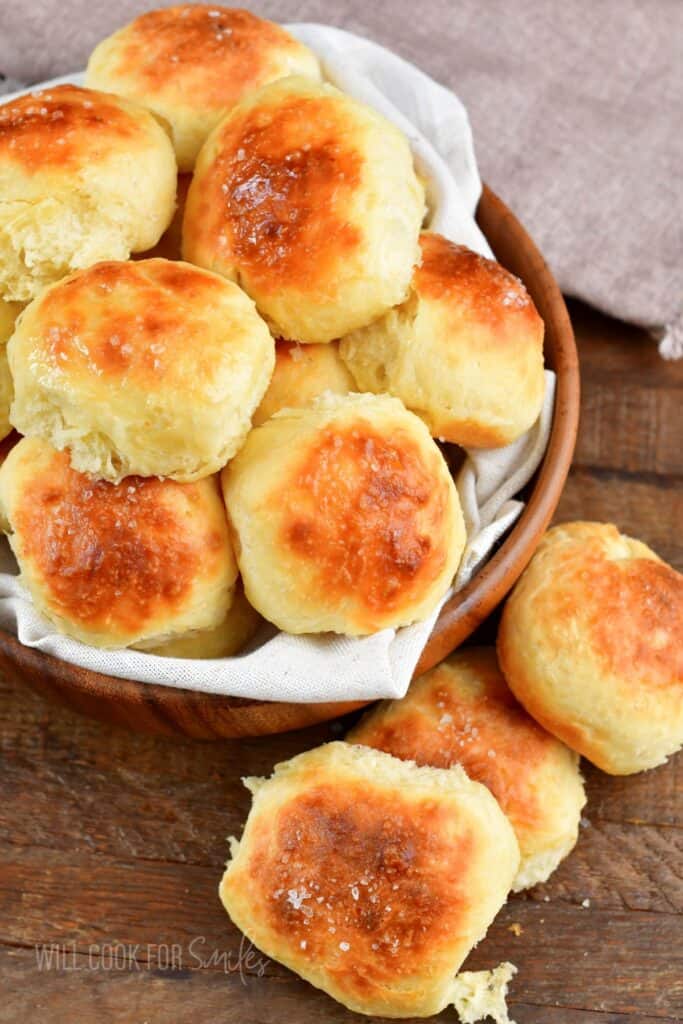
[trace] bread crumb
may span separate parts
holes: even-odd
[[[581,906],[584,908],[589,908],[590,906],[590,899],[587,898],[582,901]]]
[[[517,938],[523,933],[523,929],[520,923],[514,922],[509,926],[508,930],[513,933]]]
[[[452,1002],[463,1024],[476,1024],[489,1016],[497,1024],[516,1024],[509,1018],[506,1002],[508,984],[517,972],[517,968],[509,962],[503,962],[491,971],[461,972],[454,979],[452,993]]]
[[[254,797],[261,786],[268,780],[264,777],[260,777],[253,776],[249,777],[242,777],[241,781],[243,784],[250,792]]]

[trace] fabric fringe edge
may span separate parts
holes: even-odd
[[[678,316],[672,323],[661,328],[654,332],[659,341],[659,350],[660,354],[664,359],[671,360],[677,360],[683,358],[683,311]]]

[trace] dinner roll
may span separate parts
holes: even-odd
[[[71,469],[67,454],[55,451],[44,440],[24,438],[12,450],[0,469],[0,512],[21,571],[21,577],[37,608],[59,631],[88,644],[104,648],[155,645],[170,637],[216,626],[223,621],[230,606],[237,572],[216,477],[190,484],[130,477],[118,485],[96,480]]]
[[[612,524],[574,522],[554,527],[545,536],[505,606],[498,635],[498,654],[502,671],[515,695],[538,722],[607,773],[623,776],[659,765],[683,745],[683,576],[661,560],[647,545],[623,535]]]
[[[277,336],[306,343],[326,342],[367,324],[405,298],[419,253],[418,236],[424,209],[424,194],[413,168],[411,152],[406,138],[379,114],[329,86],[295,76],[267,86],[245,99],[219,124],[202,149],[188,197],[183,230],[184,258],[237,280],[253,298]]]
[[[244,780],[254,797],[241,842],[232,841],[232,857],[220,885],[220,897],[230,917],[255,946],[355,1012],[384,1017],[425,1017],[439,1012],[453,1001],[455,972],[504,903],[520,857],[512,828],[489,792],[458,769],[447,771],[416,766],[375,750],[334,741],[276,766],[272,778]]]
[[[256,633],[263,620],[247,601],[242,586],[238,583],[235,588],[232,602],[223,620],[216,626],[191,632],[169,639],[157,646],[146,645],[146,650],[160,656],[195,659],[210,659],[227,657],[237,654]]]
[[[89,58],[86,79],[88,86],[131,98],[163,117],[171,127],[173,142],[180,171],[191,171],[204,140],[227,112],[247,94],[272,81],[294,74],[320,79],[320,66],[314,54],[284,29],[245,10],[199,4],[184,4],[168,8],[148,11],[100,43]]]
[[[252,419],[253,426],[259,425],[284,408],[309,406],[318,397],[326,392],[342,395],[355,391],[354,381],[339,355],[337,343],[304,345],[280,340],[276,345],[275,369],[268,388]]]
[[[396,400],[384,395],[323,396],[310,408],[284,410],[250,433],[245,444],[223,473],[223,489],[245,588],[249,600],[265,618],[290,634],[331,632],[362,635],[426,618],[444,595],[455,574],[465,542],[465,530],[457,493],[442,456],[423,424]]]
[[[437,234],[421,233],[422,262],[415,272],[410,293],[404,303],[365,328],[346,335],[339,349],[360,390],[393,393],[424,420],[433,436],[465,447],[488,448],[506,445],[528,430],[540,415],[544,392],[543,344],[544,324],[523,284],[499,264]]]
[[[274,342],[251,301],[236,285],[218,276],[181,262],[152,259],[135,262],[105,262],[75,273],[47,290],[26,309],[7,348],[16,391],[10,419],[21,434],[43,437],[58,449],[69,448],[73,468],[116,482],[129,474],[167,476],[184,482],[206,476],[221,468],[238,449],[250,427],[250,418],[266,390],[274,362]]]
[[[167,132],[150,112],[128,101],[71,85],[62,85],[25,95],[0,107],[0,297],[27,302],[48,285],[77,268],[85,267],[103,259],[125,259],[132,253],[153,247],[171,220],[175,206],[176,162]]]
[[[412,683],[405,699],[382,703],[366,715],[347,737],[348,741],[377,748],[400,758],[443,769],[458,763],[472,779],[488,787],[511,822],[520,846],[521,863],[512,888],[517,891],[546,880],[576,843],[581,812],[586,800],[576,754],[539,726],[516,701],[499,671],[494,648],[465,648]]]
[[[9,419],[10,409],[13,397],[13,384],[7,356],[7,343],[13,332],[16,319],[22,308],[20,304],[7,302],[0,297],[0,440],[4,439],[13,430]]]

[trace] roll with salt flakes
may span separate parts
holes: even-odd
[[[485,932],[506,898],[520,858],[513,830],[491,794],[462,771],[420,767],[368,748],[336,742],[311,750],[277,766],[271,778],[244,780],[255,796],[240,843],[233,841],[232,857],[220,885],[220,898],[233,921],[264,954],[281,962],[355,1012],[382,1017],[407,1018],[432,1016],[457,999],[463,1005],[463,987],[454,979],[459,966]]]
[[[276,336],[304,343],[325,343],[369,323],[405,298],[419,253],[418,238],[425,207],[423,189],[416,176],[407,139],[381,115],[329,85],[294,76],[264,87],[239,103],[211,134],[201,151],[187,199],[183,229],[183,258],[234,279],[249,293]]]
[[[247,94],[272,81],[295,74],[320,79],[320,67],[315,55],[283,28],[246,10],[203,4],[183,4],[145,12],[97,45],[89,60],[85,79],[90,87],[128,97],[160,115],[170,126],[180,172],[192,171],[202,145],[211,131],[232,107]]]
[[[186,484],[154,478],[129,477],[120,484],[99,481],[71,469],[67,454],[55,451],[43,440],[24,438],[13,448],[0,468],[0,516],[21,571],[21,578],[37,608],[60,632],[90,645],[110,649],[134,646],[144,648],[220,626],[231,607],[238,573],[216,477]]]
[[[293,634],[329,632],[359,636],[425,619],[436,607],[452,581],[465,544],[465,527],[457,493],[446,463],[422,422],[389,396],[360,395],[338,396],[324,395],[309,408],[283,410],[250,433],[243,447],[222,473],[223,490],[247,598],[267,620]]]
[[[123,98],[66,84],[27,94],[0,106],[0,297],[25,303],[38,295],[42,289],[73,271],[107,259],[123,260],[155,245],[171,221],[175,207],[176,161],[166,129],[148,110]]]
[[[74,274],[43,292],[24,312],[7,349],[16,391],[10,420],[23,435],[41,437],[60,450],[68,449],[74,469],[116,482],[129,475],[168,477],[182,481],[199,479],[220,470],[238,450],[251,426],[251,417],[268,386],[274,363],[274,342],[250,299],[232,282],[189,264],[158,259],[130,262],[104,262]]]

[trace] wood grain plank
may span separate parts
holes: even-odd
[[[683,472],[683,459],[681,451],[683,387],[683,362],[666,362],[660,358],[650,336],[640,330],[613,321],[583,306],[574,304],[572,310],[582,372],[582,394],[580,426],[574,465],[615,470],[633,474],[663,474],[678,478]]]
[[[240,833],[251,801],[238,776],[214,771],[214,777],[191,782],[169,776],[161,781],[123,765],[94,776],[86,763],[52,764],[47,758],[37,764],[21,756],[6,758],[0,781],[0,840],[14,846],[71,851],[76,854],[94,853],[132,862],[138,860],[186,863],[219,868],[226,853],[225,836]],[[683,827],[648,825],[640,818],[637,825],[601,819],[594,816],[589,827],[581,829],[579,844],[571,860],[543,887],[536,889],[537,898],[560,897],[579,904],[587,896],[603,907],[634,907],[655,912],[683,911]],[[245,771],[270,771],[270,765],[245,763]],[[26,792],[32,792],[32,814],[25,814]],[[607,790],[614,780],[603,778],[602,788]],[[639,812],[651,810],[645,801]],[[664,770],[674,773],[673,764]]]
[[[0,780],[0,836],[23,843],[98,850],[114,855],[205,863],[217,844],[222,845],[227,832],[239,829],[249,808],[249,797],[240,776],[270,774],[274,763],[343,733],[344,722],[269,739],[199,743],[138,735],[112,726],[107,727],[62,708],[47,706],[40,697],[16,684],[0,681],[0,753],[4,759]],[[589,807],[585,815],[623,824],[634,823],[683,828],[683,759],[675,758],[659,769],[624,779],[606,776],[584,761]],[[26,793],[30,787],[32,814],[25,814]]]
[[[683,830],[640,825],[636,826],[602,821],[594,818],[588,827],[582,828],[578,844],[570,856],[545,884],[534,888],[527,898],[537,901],[563,900],[576,905],[588,899],[592,908],[670,913],[683,913]]]
[[[607,777],[596,768],[583,761],[583,770],[586,781],[588,807],[585,813],[589,819],[595,818],[635,825],[647,824],[681,828],[683,824],[683,756],[679,755],[670,759],[668,763],[653,770],[626,777]]]
[[[666,474],[680,480],[681,466],[681,408],[683,404],[683,384],[676,386],[645,387],[636,377],[616,380],[606,371],[589,379],[583,386],[581,422],[590,428],[580,428],[574,462],[578,465],[620,470],[635,474]]]
[[[0,973],[5,981],[0,1009],[0,1024],[12,1024],[29,1019],[48,1020],[53,1024],[91,1023],[104,1024],[161,1024],[189,1020],[196,1024],[244,1024],[249,1021],[265,1024],[291,1024],[353,1024],[360,1019],[301,981],[270,977],[242,979],[238,974],[209,973],[196,970],[172,971],[107,971],[97,970],[36,972],[34,951],[22,950],[0,951]],[[593,1012],[564,1007],[538,1006],[517,1000],[512,991],[510,1009],[517,1024],[672,1024],[676,1018],[636,1013]],[[432,1020],[454,1023],[457,1018],[451,1010]]]
[[[641,478],[637,475],[575,465],[570,472],[564,492],[554,518],[554,523],[582,519],[615,522],[622,531],[647,543],[663,558],[679,570],[683,570],[683,532],[680,525],[683,521],[683,486],[680,480],[661,478],[656,482],[646,475]]]
[[[615,380],[620,378],[636,380],[644,387],[658,387],[683,386],[683,361],[666,361],[660,357],[656,343],[650,334],[642,329],[609,317],[578,301],[569,299],[567,303],[579,351],[583,388],[603,374],[608,374]]]
[[[147,950],[163,944],[179,946],[185,959],[200,939],[204,950],[221,952],[234,961],[242,938],[219,905],[216,892],[221,863],[211,867],[151,862],[123,862],[99,856],[4,846],[0,848],[0,943],[29,947],[39,943],[65,943],[87,955],[93,944],[121,943]],[[510,958],[521,968],[515,991],[519,999],[541,1004],[668,1016],[683,1012],[683,952],[681,916],[673,913],[585,908],[561,899],[545,900],[511,898],[467,963],[477,970]],[[264,969],[267,976],[287,976],[285,969],[271,962]],[[522,933],[518,938],[509,930],[512,923],[521,925]],[[247,974],[258,968],[248,965]]]

